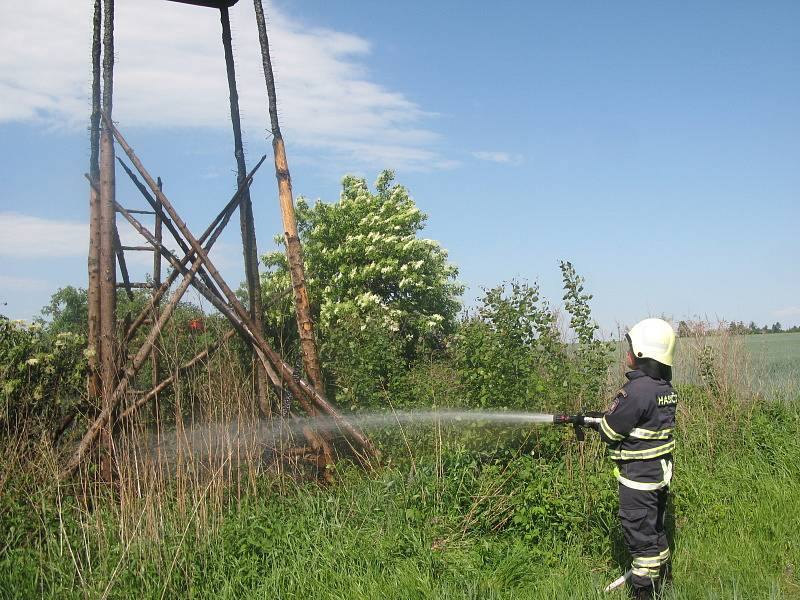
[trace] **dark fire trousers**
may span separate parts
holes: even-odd
[[[650,587],[660,577],[660,568],[669,558],[669,549],[665,526],[665,514],[668,495],[668,488],[649,491],[636,490],[619,484],[619,514],[625,542],[633,558],[631,578],[631,584],[636,588]]]

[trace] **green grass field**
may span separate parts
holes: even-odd
[[[787,378],[797,378],[800,374],[800,333],[780,333],[776,334],[768,334],[744,336],[744,344],[747,351],[753,361],[757,366],[761,366],[768,375],[776,379]]]
[[[621,544],[616,517],[616,488],[601,447],[593,440],[581,450],[568,430],[543,429],[533,444],[496,458],[464,450],[457,438],[430,433],[413,439],[415,455],[368,476],[346,465],[337,474],[338,484],[328,487],[264,478],[253,488],[232,485],[220,494],[200,485],[187,495],[179,482],[155,496],[147,494],[118,505],[107,502],[87,512],[55,486],[24,496],[2,498],[3,532],[0,559],[0,598],[227,598],[370,599],[519,598],[542,599],[625,598],[623,591],[604,596],[599,590],[623,570],[629,560]],[[674,581],[662,597],[669,599],[784,599],[800,597],[800,538],[797,533],[797,516],[800,512],[800,414],[795,406],[768,401],[747,406],[715,399],[694,388],[683,388],[676,477],[672,505]]]
[[[762,397],[794,401],[800,397],[800,333],[781,333],[740,336],[727,336],[695,338],[679,338],[676,350],[676,363],[674,369],[675,382],[700,386],[706,383],[703,377],[704,370],[723,374],[725,383],[736,387],[738,393],[754,393]],[[709,352],[702,352],[707,347]]]
[[[325,486],[258,470],[223,478],[184,457],[173,474],[162,479],[134,465],[126,477],[128,487],[112,496],[103,488],[84,503],[81,488],[58,485],[55,475],[60,458],[44,443],[23,448],[0,439],[5,469],[0,474],[0,598],[156,598],[419,599],[624,599],[624,590],[605,596],[600,590],[629,566],[617,520],[616,484],[602,446],[595,437],[580,446],[569,429],[545,427],[506,433],[429,427],[376,438],[384,445],[383,465],[370,475],[343,461],[335,470],[336,484]],[[800,537],[797,526],[800,513],[800,404],[797,393],[800,334],[681,339],[675,371],[680,397],[675,475],[670,514],[674,580],[661,597],[667,600],[800,599]]]

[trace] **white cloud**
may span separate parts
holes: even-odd
[[[14,213],[0,213],[0,231],[4,232],[0,240],[0,256],[21,259],[64,258],[86,257],[88,250],[88,223],[49,219]],[[128,223],[118,223],[120,239],[123,245],[138,246],[146,245],[146,241]],[[133,264],[152,265],[152,257],[139,253],[126,253],[126,261]]]
[[[8,291],[26,292],[33,291],[41,291],[51,289],[52,287],[51,283],[41,279],[23,278],[0,275],[0,289]]]
[[[88,248],[88,229],[86,223],[53,220],[12,213],[0,213],[0,257],[29,259],[34,258],[56,258],[85,256]]]
[[[18,259],[52,259],[86,257],[88,250],[88,223],[48,219],[14,213],[0,213],[0,230],[3,234],[0,238],[0,257]],[[241,265],[241,249],[220,239],[215,245],[210,254],[218,269],[232,269]],[[125,256],[127,266],[148,274],[152,269],[152,253],[128,251]],[[122,244],[128,246],[147,246],[147,241],[125,221],[118,220],[118,230]],[[169,238],[164,242],[169,247],[175,246],[173,239]],[[0,279],[0,287],[11,287],[5,286]],[[173,249],[182,257],[178,248]],[[7,278],[9,282],[15,278]],[[167,266],[166,259],[163,264]]]
[[[439,136],[421,125],[430,116],[405,95],[370,81],[363,62],[370,52],[370,43],[362,37],[321,28],[309,27],[281,13],[274,5],[266,6],[281,121],[288,141],[336,158],[374,167],[414,168],[420,169],[445,168],[453,165],[434,148]],[[158,0],[117,1],[115,51],[116,57],[114,115],[124,129],[133,125],[157,127],[174,126],[229,128],[229,105],[218,13],[214,10]],[[91,1],[33,0],[4,3],[0,17],[0,121],[35,121],[65,127],[85,127],[88,120],[90,84]],[[241,2],[231,10],[231,15],[241,110],[245,128],[253,138],[268,130],[267,100],[252,2]]]
[[[520,154],[496,151],[478,151],[471,154],[480,160],[517,166],[524,162],[524,157]]]

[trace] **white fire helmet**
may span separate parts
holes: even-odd
[[[641,321],[629,330],[627,336],[630,342],[632,351],[636,358],[649,358],[668,366],[672,367],[676,337],[672,326],[667,322],[658,318],[648,318]]]

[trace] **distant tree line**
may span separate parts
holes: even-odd
[[[734,335],[747,335],[760,334],[783,333],[800,333],[800,325],[784,328],[780,322],[776,322],[770,326],[768,325],[759,326],[753,321],[746,325],[743,321],[731,321],[730,323],[722,324],[715,330],[707,327],[704,323],[701,326],[702,332],[706,334],[713,333],[728,333]],[[678,337],[688,337],[694,335],[698,332],[698,324],[681,320],[678,325]]]

